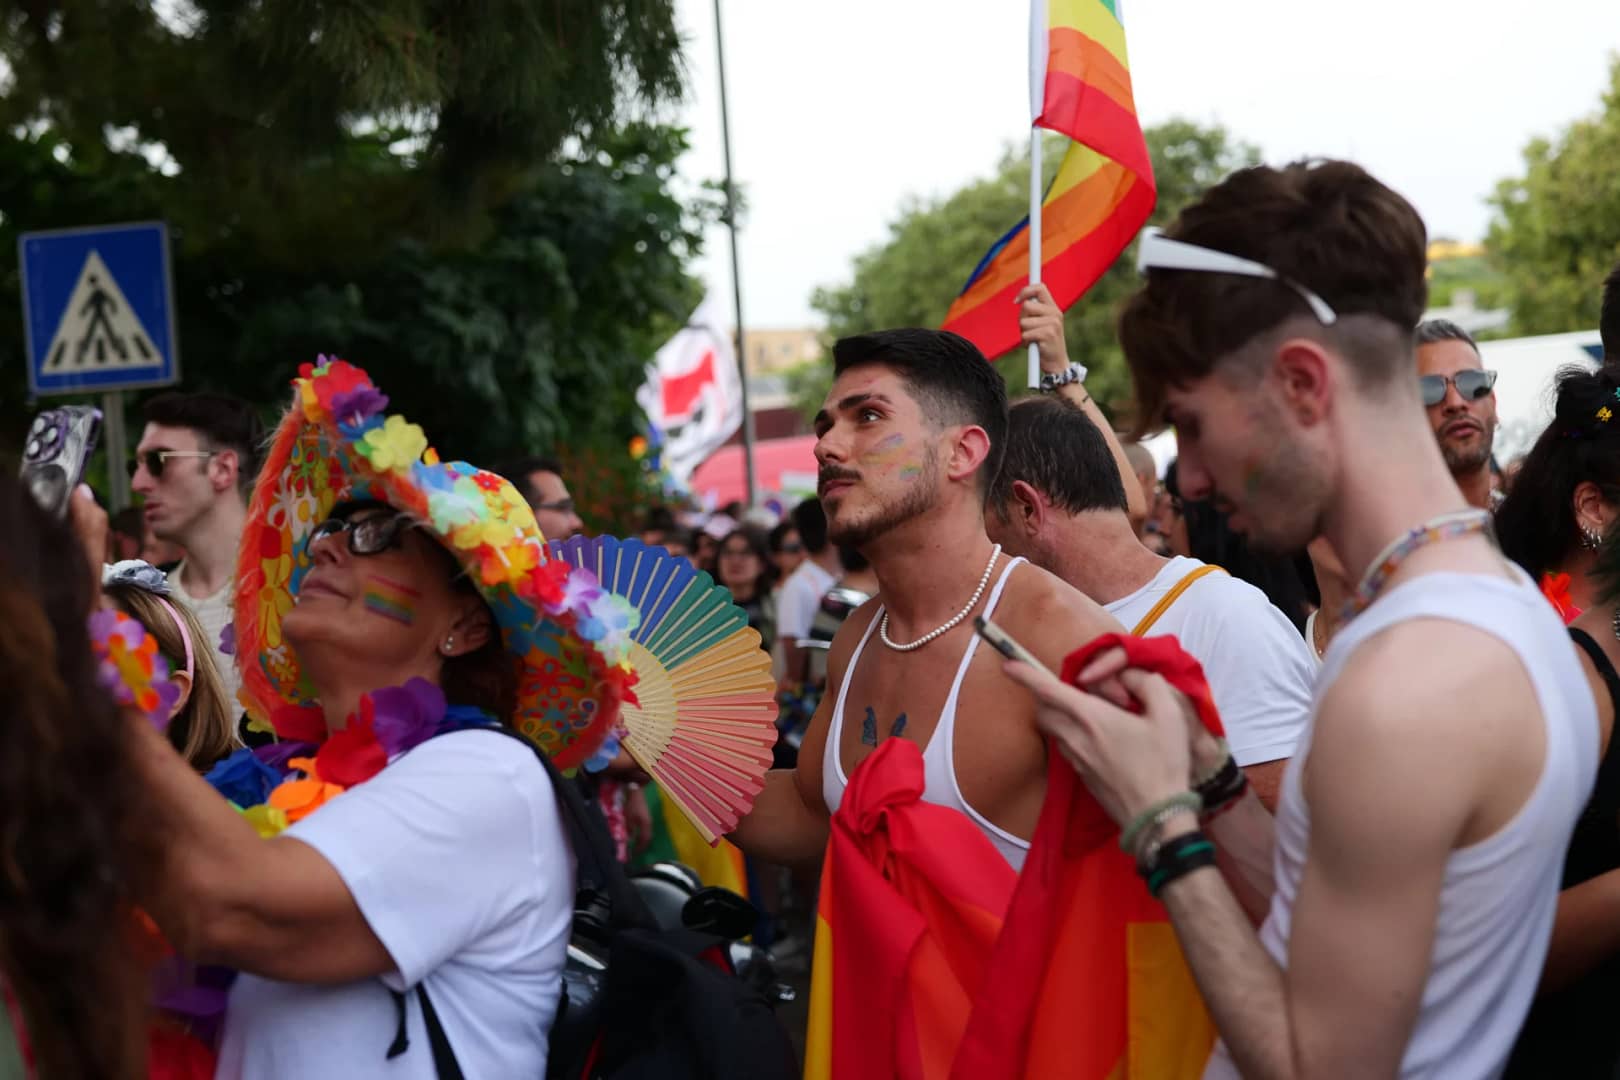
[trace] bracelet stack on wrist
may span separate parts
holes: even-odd
[[[1197,778],[1192,789],[1201,797],[1203,820],[1208,821],[1234,806],[1248,788],[1248,781],[1242,769],[1238,766],[1225,741],[1221,739],[1219,744],[1225,756],[1221,764],[1210,772]]]
[[[1134,858],[1138,873],[1148,885],[1150,893],[1156,897],[1165,885],[1186,873],[1215,863],[1215,846],[1202,832],[1196,830],[1165,840],[1162,835],[1165,824],[1180,813],[1200,813],[1205,803],[1197,791],[1186,791],[1159,801],[1136,816],[1121,833],[1121,849]]]
[[[1158,846],[1149,865],[1138,864],[1138,872],[1146,882],[1150,894],[1157,899],[1165,886],[1190,872],[1216,863],[1215,845],[1199,830],[1175,837]]]
[[[1063,372],[1047,372],[1040,377],[1039,389],[1043,392],[1052,392],[1064,386],[1074,383],[1082,382],[1088,374],[1088,369],[1083,365],[1076,363],[1071,363]]]
[[[1159,832],[1169,819],[1182,812],[1200,813],[1202,801],[1199,795],[1192,791],[1184,791],[1153,804],[1139,814],[1122,830],[1119,843],[1122,850],[1141,862],[1144,850],[1156,840]]]

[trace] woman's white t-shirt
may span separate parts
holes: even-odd
[[[294,1077],[392,1077],[433,1080],[435,1072],[417,995],[407,994],[407,1051],[390,1061],[386,1056],[398,1030],[398,1013],[390,990],[405,990],[424,981],[463,1072],[467,1077],[545,1075],[549,1032],[557,1009],[574,902],[574,866],[549,778],[533,753],[499,732],[470,730],[435,737],[398,758],[375,777],[332,800],[283,834],[312,846],[335,867],[397,968],[383,977],[334,986],[291,983],[240,975],[231,991],[217,1076],[253,1080]]]

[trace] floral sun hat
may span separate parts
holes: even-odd
[[[340,501],[375,499],[411,516],[457,559],[486,601],[520,672],[517,713],[507,721],[545,750],[560,769],[570,770],[592,756],[618,723],[619,708],[636,680],[625,658],[639,615],[624,599],[602,591],[589,573],[548,557],[546,544],[528,504],[508,480],[463,462],[441,462],[419,426],[383,412],[389,402],[362,369],[324,356],[317,365],[304,364],[293,383],[296,398],[277,430],[253,494],[237,562],[235,604],[236,659],[244,681],[240,699],[256,724],[286,737],[306,737],[320,709],[280,626],[312,564],[304,540]]]

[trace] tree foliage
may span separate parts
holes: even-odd
[[[15,0],[0,20],[0,55],[12,75],[0,108],[0,124],[51,128],[63,149],[93,171],[117,148],[138,148],[163,161],[175,180],[170,220],[204,242],[245,242],[282,265],[346,261],[375,240],[379,228],[435,239],[479,239],[495,225],[487,213],[527,186],[530,171],[572,136],[590,137],[623,121],[627,107],[654,105],[680,96],[680,55],[673,0],[490,0],[472,5],[459,0],[189,0]],[[329,241],[313,252],[305,242],[313,236]]]
[[[1611,61],[1610,80],[1596,114],[1571,124],[1557,139],[1534,138],[1523,151],[1525,175],[1500,181],[1491,200],[1494,211],[1486,245],[1505,278],[1506,300],[1513,313],[1513,330],[1524,335],[1589,329],[1597,324],[1601,281],[1620,260],[1620,124],[1620,56]]]
[[[679,94],[680,61],[671,0],[507,0],[468,6],[455,0],[139,2],[135,0],[37,0],[0,9],[0,58],[13,69],[0,106],[0,247],[15,252],[18,232],[152,218],[170,223],[184,389],[225,389],[278,413],[297,364],[331,352],[360,363],[447,454],[488,464],[512,452],[560,452],[592,463],[574,487],[584,500],[632,485],[639,471],[624,450],[639,415],[633,398],[647,359],[688,314],[701,291],[686,271],[720,205],[712,192],[681,199],[670,185],[686,134],[637,116]],[[32,407],[21,399],[25,368],[16,263],[0,260],[0,440],[13,447]]]
[[[826,317],[828,339],[887,327],[940,325],[953,299],[989,247],[1028,212],[1029,162],[1022,148],[1008,151],[993,174],[943,198],[908,200],[890,227],[888,240],[856,257],[850,282],[816,290],[811,305]],[[1151,223],[1160,225],[1229,172],[1258,161],[1258,149],[1234,139],[1222,126],[1206,127],[1179,118],[1144,130],[1158,183],[1159,200]],[[1122,255],[1098,283],[1066,314],[1065,327],[1070,354],[1093,371],[1087,385],[1100,400],[1117,409],[1128,395],[1128,378],[1114,333],[1115,308],[1136,282],[1133,248]],[[818,379],[814,370],[797,373],[793,381],[796,403],[813,413],[824,395],[829,376],[824,366]],[[1024,366],[1021,349],[1003,359],[999,365],[1014,385],[1023,386]],[[1066,144],[1052,136],[1042,158],[1054,175]]]

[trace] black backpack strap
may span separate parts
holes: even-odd
[[[438,1080],[463,1080],[463,1074],[450,1043],[428,993],[424,981],[416,989],[423,1013]]]
[[[423,982],[415,988],[423,1015],[435,1068],[435,1073],[439,1080],[463,1080],[463,1073]],[[389,989],[397,1011],[397,1025],[395,1037],[386,1054],[388,1061],[398,1057],[409,1049],[407,1030],[407,1000],[405,994]]]

